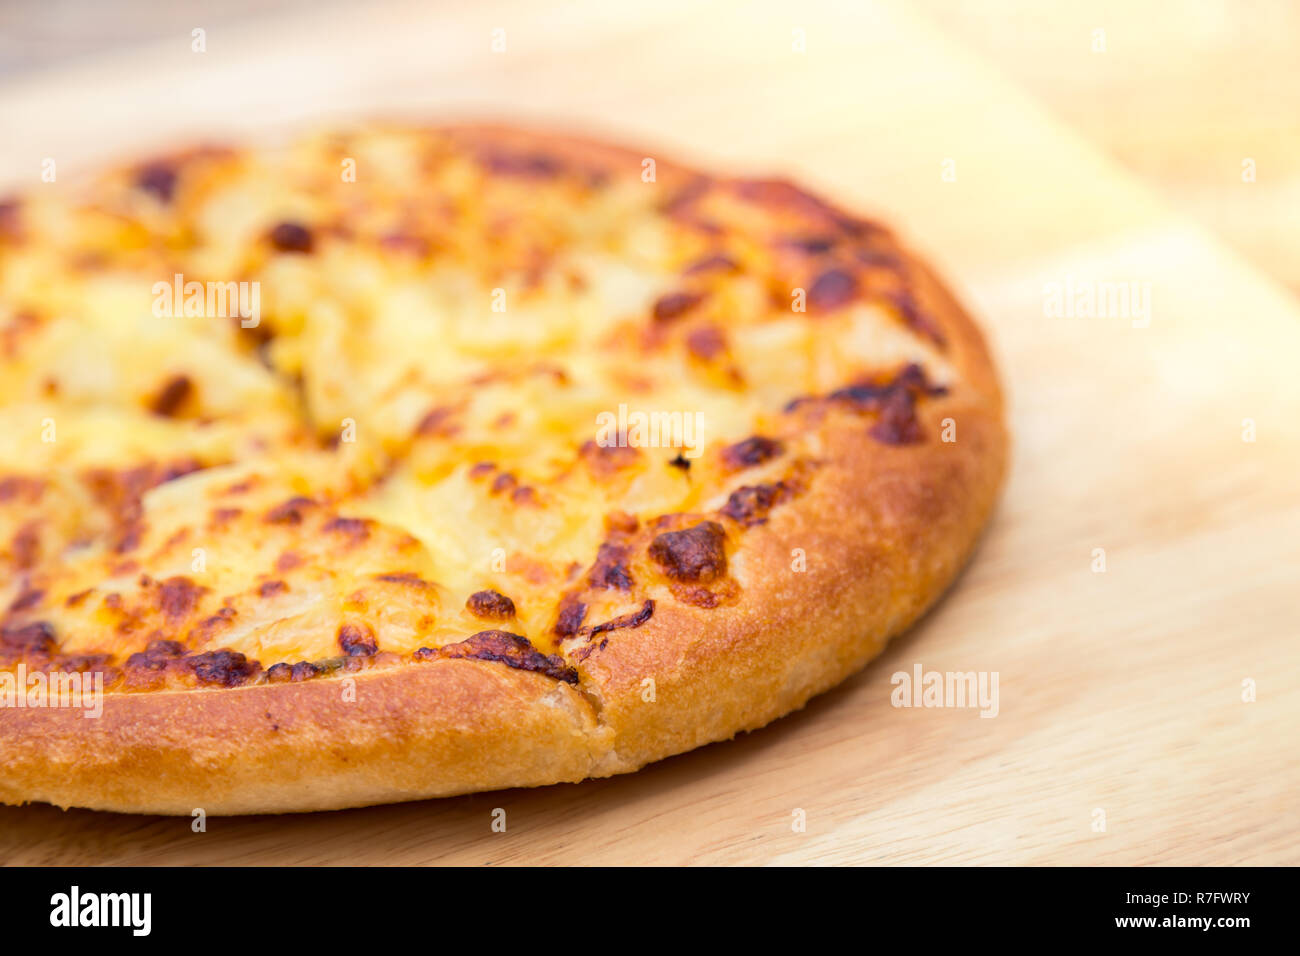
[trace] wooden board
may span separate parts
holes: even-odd
[[[209,819],[206,833],[191,833],[190,820],[119,816],[41,807],[0,808],[0,860],[15,863],[1186,863],[1299,863],[1300,624],[1296,614],[1300,557],[1300,316],[1293,301],[1194,225],[1181,219],[1006,81],[903,5],[697,5],[671,0],[639,6],[582,1],[551,13],[531,3],[490,3],[467,10],[407,4],[325,13],[207,35],[207,53],[191,53],[188,39],[0,87],[0,180],[33,183],[46,156],[68,171],[194,135],[255,134],[321,118],[373,113],[530,119],[603,134],[702,164],[790,174],[891,222],[933,258],[984,320],[1010,392],[1015,466],[1000,510],[970,569],[938,608],[862,674],[770,728],[612,780],[303,817]],[[891,708],[891,675],[917,666],[940,671],[998,671],[1001,710],[990,720],[971,710]],[[1150,289],[1151,320],[1050,317],[1044,289],[1066,283],[1133,282]],[[492,28],[505,28],[506,52],[491,52]],[[506,810],[506,832],[491,831],[493,809]],[[1243,702],[1243,680],[1256,681],[1257,701]],[[1254,421],[1256,441],[1243,441],[1243,419]],[[1093,571],[1097,548],[1105,549],[1106,571]],[[802,29],[807,52],[791,49]]]

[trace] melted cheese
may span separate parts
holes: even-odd
[[[50,622],[63,653],[107,653],[117,662],[159,639],[177,639],[193,650],[227,648],[270,664],[336,657],[340,625],[356,621],[375,632],[380,650],[407,653],[500,625],[550,651],[558,598],[593,561],[612,511],[648,518],[719,505],[729,487],[713,461],[721,447],[773,426],[786,402],[916,360],[942,382],[953,376],[939,352],[884,305],[860,303],[815,315],[791,312],[774,247],[824,227],[819,215],[776,212],[732,197],[703,202],[698,224],[669,217],[662,205],[686,180],[641,184],[638,167],[610,170],[599,184],[578,171],[499,171],[471,144],[434,133],[377,130],[341,137],[321,136],[266,154],[197,154],[175,161],[175,195],[152,195],[129,171],[92,184],[78,197],[51,190],[21,201],[21,236],[0,240],[0,452],[9,491],[0,483],[0,559],[7,571],[6,604],[28,595],[12,622]],[[645,447],[621,466],[602,467],[581,450],[621,405],[631,412],[679,413],[699,423],[692,476],[667,464],[682,448]],[[189,282],[257,282],[262,322],[244,329],[236,316],[157,316],[151,290],[179,273]],[[468,594],[489,587],[512,597],[518,617],[496,626],[465,611]],[[286,220],[309,230],[311,251],[280,250],[266,236]],[[655,303],[684,289],[699,297],[683,316],[656,320]],[[708,254],[729,256],[736,268],[696,274],[687,267]],[[298,520],[269,517],[296,495],[315,501]],[[606,615],[637,607],[635,595],[612,593],[601,604]],[[344,157],[357,160],[355,183],[338,175]]]

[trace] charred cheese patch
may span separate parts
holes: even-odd
[[[955,384],[942,333],[916,300],[906,259],[885,229],[844,215],[787,183],[713,179],[672,170],[643,183],[639,163],[588,162],[463,131],[373,129],[318,136],[265,152],[207,149],[160,158],[73,188],[46,189],[0,201],[0,667],[101,669],[117,692],[308,680],[361,668],[466,656],[576,682],[573,665],[613,633],[636,631],[666,602],[721,608],[741,593],[743,537],[804,489],[817,470],[817,422],[828,414],[854,418],[882,447],[932,440],[917,424],[916,406]]]

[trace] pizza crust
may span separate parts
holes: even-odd
[[[711,610],[661,598],[650,621],[634,629],[616,630],[574,664],[581,676],[577,686],[495,662],[467,659],[411,661],[339,677],[224,689],[108,694],[101,719],[85,719],[78,710],[0,710],[0,800],[163,814],[253,814],[336,809],[510,787],[546,785],[633,771],[656,760],[761,727],[858,671],[937,600],[963,566],[992,510],[1005,472],[1007,441],[997,377],[978,328],[934,276],[910,256],[907,265],[924,307],[947,339],[945,357],[960,375],[962,387],[918,406],[925,442],[895,446],[874,441],[850,412],[828,412],[821,431],[822,460],[798,498],[772,511],[767,523],[727,532],[733,572],[742,585],[737,603]],[[547,148],[598,165],[637,156],[616,148],[547,136]],[[535,141],[530,134],[467,126],[460,135],[500,142]],[[937,441],[946,418],[956,423],[956,442]],[[807,569],[794,571],[795,548],[803,553]],[[660,163],[659,176],[681,174]]]

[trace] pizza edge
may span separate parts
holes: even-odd
[[[828,455],[803,494],[773,510],[767,523],[728,535],[728,551],[743,553],[746,583],[737,605],[708,610],[661,601],[650,622],[616,632],[578,664],[580,685],[473,658],[414,662],[357,673],[355,702],[345,701],[338,678],[230,689],[108,695],[98,720],[72,710],[15,710],[0,717],[0,800],[162,814],[251,814],[336,809],[520,786],[537,786],[633,771],[650,762],[764,726],[859,670],[939,599],[967,559],[995,504],[1006,466],[1007,440],[996,373],[979,329],[932,272],[909,253],[906,261],[923,305],[947,338],[947,357],[962,378],[960,387],[917,408],[926,441],[897,447],[875,442],[849,414],[828,417],[822,433]],[[546,133],[548,148],[588,163],[639,160],[641,153]],[[469,137],[537,142],[529,132],[478,126],[457,128]],[[938,442],[942,420],[951,417],[959,424],[956,443]],[[809,555],[807,572],[791,572],[792,547]],[[654,679],[654,702],[644,700],[646,677]]]

